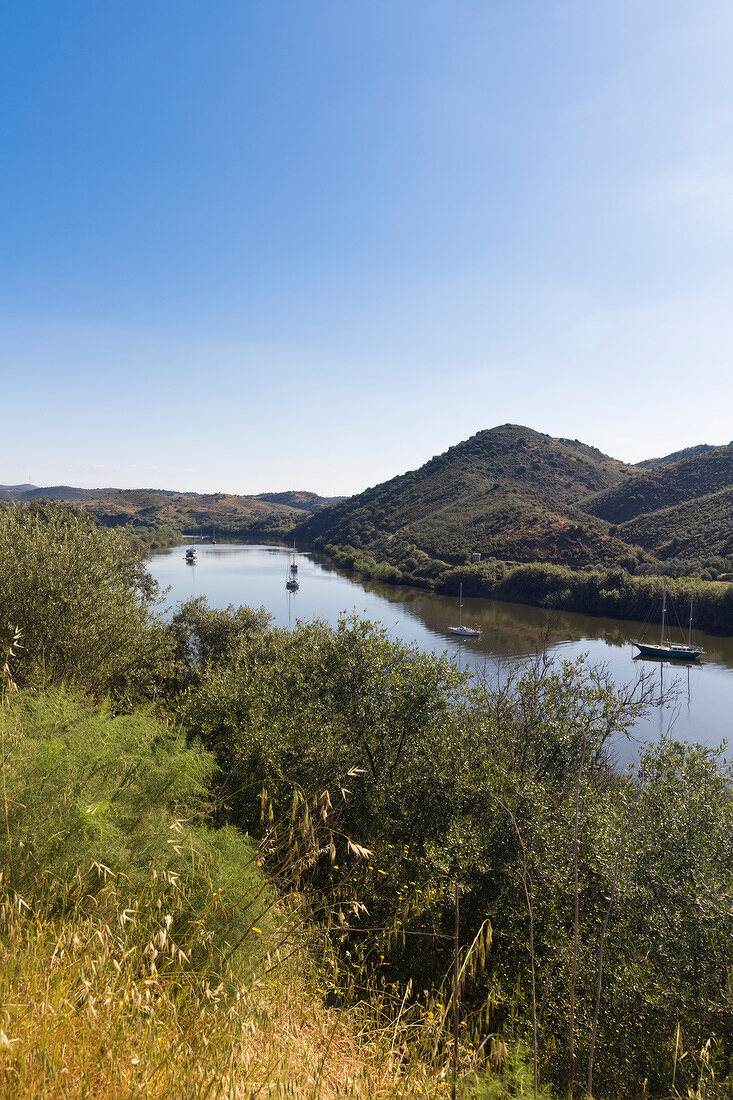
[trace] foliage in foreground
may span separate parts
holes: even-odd
[[[31,505],[0,505],[0,628],[8,638],[12,628],[21,628],[24,657],[15,673],[20,683],[40,687],[69,680],[98,697],[111,693],[132,703],[153,695],[165,669],[169,644],[166,631],[154,618],[156,586],[145,567],[145,549],[135,548],[124,531],[98,530],[90,516],[78,507],[35,504]]]
[[[434,1029],[427,1029],[422,1041],[375,1002],[346,1011],[323,1005],[313,951],[289,954],[309,941],[307,929],[294,907],[278,903],[260,868],[262,856],[233,828],[213,829],[197,822],[205,805],[212,760],[145,714],[116,717],[67,691],[9,697],[12,682],[7,665],[1,718],[3,821],[0,867],[0,1091],[17,1096],[282,1097],[390,1098],[447,1094],[443,1065],[427,1056]]]
[[[39,912],[53,916],[75,911],[103,910],[106,903],[134,914],[139,925],[142,911],[159,923],[161,906],[151,900],[163,888],[173,919],[167,935],[183,947],[193,964],[213,980],[233,944],[246,940],[263,889],[253,848],[233,827],[214,829],[206,823],[213,760],[206,752],[187,746],[182,735],[143,712],[114,717],[108,705],[94,706],[74,692],[57,689],[44,693],[19,693],[0,713],[3,819],[0,831],[0,866],[3,884]],[[195,933],[196,915],[214,906],[216,914],[203,940]]]
[[[28,509],[1,530],[23,539],[32,567],[26,579],[11,547],[0,573],[18,586],[2,589],[4,619],[22,629],[21,644],[3,669],[1,868],[5,952],[0,978],[28,995],[5,1001],[2,1045],[10,1080],[30,1094],[65,1068],[78,1091],[91,1066],[125,1066],[116,1012],[142,1044],[134,1085],[176,1093],[179,1081],[150,1044],[166,1041],[191,1060],[192,1095],[216,1088],[200,1055],[209,1040],[220,1052],[213,1061],[232,1096],[260,1086],[300,1095],[328,1095],[307,1053],[295,1078],[281,1073],[283,1038],[258,1062],[259,1008],[287,1001],[285,971],[270,969],[265,993],[245,997],[241,984],[263,982],[262,951],[270,950],[269,968],[307,937],[319,972],[306,990],[321,1023],[362,1059],[361,1096],[440,1094],[454,1026],[458,1026],[460,1062],[467,1097],[534,1088],[534,1074],[577,1096],[586,1090],[613,1100],[693,1094],[711,1100],[731,1095],[733,1012],[729,975],[733,946],[733,810],[728,773],[719,752],[662,741],[623,777],[613,769],[613,745],[651,700],[644,683],[625,690],[582,662],[521,664],[505,669],[497,681],[471,683],[448,661],[420,654],[359,619],[273,631],[265,613],[244,609],[211,611],[202,600],[183,606],[169,626],[153,621],[145,572],[113,536],[95,566],[94,536],[73,513]],[[456,1012],[451,990],[455,882],[461,899],[458,933],[461,1004]],[[85,631],[104,656],[83,653]],[[68,600],[59,560],[72,569]],[[73,680],[101,704],[62,684]]]
[[[535,1023],[541,1075],[564,1089],[572,1072],[578,1093],[592,1069],[598,1096],[636,1099],[646,1079],[647,1096],[667,1097],[673,1087],[697,1087],[701,1064],[690,1054],[678,1065],[672,1056],[675,1035],[682,1035],[686,1051],[706,1051],[718,1074],[715,1096],[728,1096],[733,1048],[733,1009],[726,961],[733,953],[733,803],[719,752],[663,741],[644,755],[637,768],[623,777],[612,768],[614,739],[628,731],[640,709],[653,703],[648,683],[618,689],[604,672],[578,663],[538,663],[506,669],[499,682],[466,684],[450,664],[390,640],[383,629],[347,619],[335,631],[315,622],[288,632],[262,630],[194,663],[178,713],[216,754],[233,822],[256,831],[251,794],[264,784],[276,813],[322,776],[352,770],[348,799],[331,790],[339,830],[312,869],[311,887],[340,900],[342,917],[326,922],[336,956],[325,985],[337,1001],[344,991],[339,973],[350,973],[349,997],[363,990],[388,990],[419,1019],[439,1014],[449,1032],[454,1023],[450,1000],[454,880],[461,888],[460,942],[466,966],[460,1024],[468,1041],[486,1053],[494,1040],[532,1047]],[[206,613],[201,604],[180,610],[176,629],[205,629]],[[350,843],[355,838],[372,853],[365,861]]]

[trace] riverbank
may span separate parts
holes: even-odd
[[[511,564],[493,559],[469,565],[453,566],[415,554],[399,566],[376,560],[366,553],[351,546],[342,547],[315,542],[316,549],[339,567],[351,569],[362,577],[375,579],[385,584],[413,586],[444,594],[455,594],[462,582],[465,595],[529,605],[541,608],[582,613],[590,616],[633,620],[643,623],[661,623],[661,575],[635,575],[620,567],[605,571],[590,569],[575,571],[566,566],[539,563]],[[677,613],[686,623],[690,601],[694,603],[695,624],[700,630],[723,636],[733,635],[733,585],[691,577],[667,578],[668,601],[680,609]]]

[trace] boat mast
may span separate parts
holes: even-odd
[[[691,597],[690,604],[690,613],[688,629],[688,647],[691,647],[692,628],[693,620],[693,600]]]
[[[462,627],[462,605],[463,607],[462,596],[463,585],[462,581],[459,585],[459,628]]]
[[[664,630],[665,626],[666,604],[666,577],[663,577],[663,596],[662,615],[661,628],[660,645],[664,645]]]

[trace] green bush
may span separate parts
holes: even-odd
[[[66,506],[37,504],[32,506],[8,505],[0,507],[0,629],[8,637],[14,628],[21,628],[24,657],[17,674],[20,682],[39,687],[71,680],[99,697],[109,693],[132,700],[152,696],[165,673],[171,647],[167,631],[153,619],[157,589],[145,567],[145,551],[134,548],[123,530],[99,530],[86,512]]]
[[[183,735],[145,713],[115,716],[109,705],[94,706],[73,691],[60,689],[32,695],[20,693],[1,712],[3,819],[0,834],[0,863],[4,882],[32,906],[54,914],[92,906],[114,880],[117,892],[128,897],[132,913],[158,877],[161,888],[176,894],[178,932],[183,934],[206,912],[213,966],[239,941],[262,913],[262,885],[253,849],[234,828],[213,829],[202,821],[210,805],[209,782],[215,762],[205,751],[187,746]]]

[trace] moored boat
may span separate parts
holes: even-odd
[[[286,584],[286,589],[291,592],[299,589],[299,582],[297,578],[298,567],[295,561],[295,546],[294,543],[291,552],[291,559],[289,569],[289,575],[287,575]]]
[[[480,637],[481,633],[480,629],[464,626],[462,622],[462,612],[463,604],[462,595],[463,585],[461,581],[459,588],[459,626],[448,626],[448,632],[458,636],[475,638]]]
[[[660,638],[659,643],[650,643],[639,641],[631,642],[639,651],[639,656],[644,657],[660,658],[679,661],[694,661],[699,659],[705,651],[693,643],[693,600],[690,601],[690,610],[687,643],[672,643],[665,634],[666,622],[666,578],[663,578],[662,615]]]

